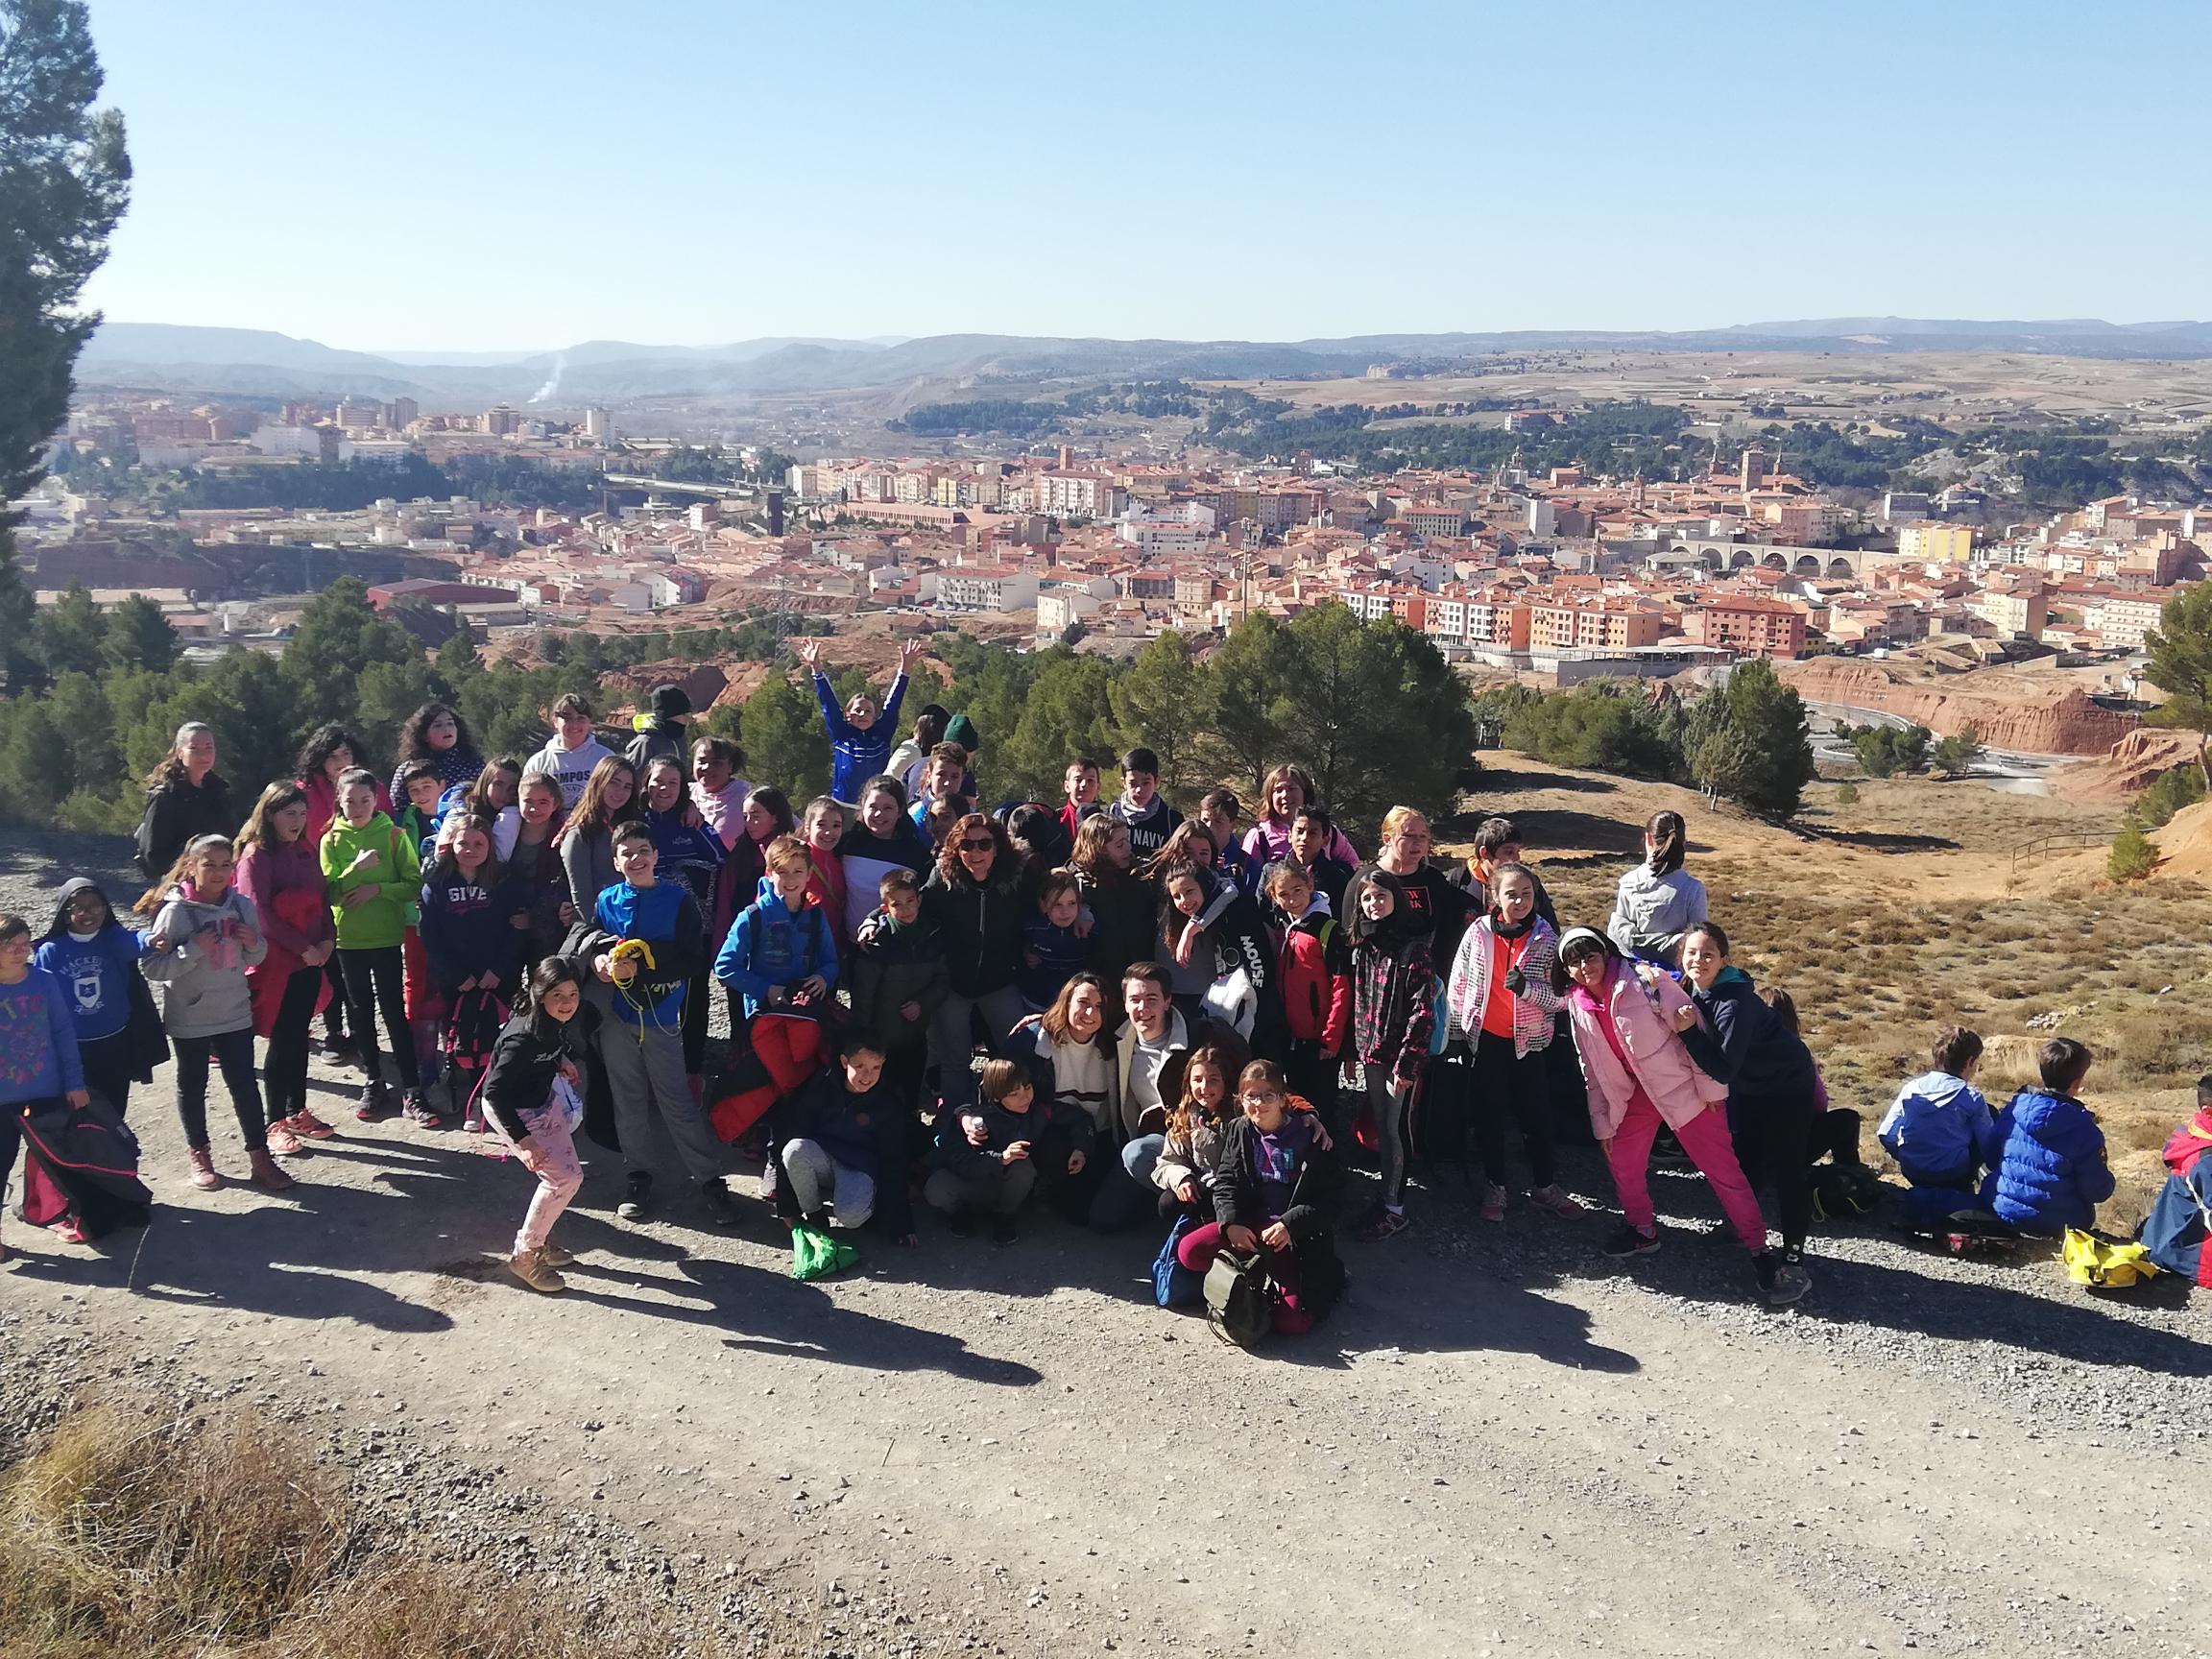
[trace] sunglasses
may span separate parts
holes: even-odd
[[[997,844],[987,836],[982,838],[964,838],[958,844],[958,851],[965,853],[994,852]]]

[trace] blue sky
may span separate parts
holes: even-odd
[[[1276,339],[1406,330],[1669,327],[1837,315],[2164,319],[2206,316],[2212,225],[2202,210],[2204,138],[2194,73],[2212,45],[2212,5],[1973,0],[1463,4],[834,4],[422,0],[311,7],[285,0],[90,0],[94,29],[137,167],[134,204],[88,298],[116,320],[266,327],[359,349],[552,348],[594,337],[705,344],[772,334],[1008,333]]]

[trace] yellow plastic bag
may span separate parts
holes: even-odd
[[[2154,1276],[2160,1269],[2148,1257],[2147,1247],[2139,1242],[2112,1243],[2081,1230],[2069,1228],[2064,1237],[2061,1256],[2070,1281],[2101,1288],[2129,1288]]]

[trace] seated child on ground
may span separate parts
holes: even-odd
[[[906,1187],[906,1111],[883,1083],[885,1056],[876,1038],[856,1032],[841,1041],[837,1063],[776,1110],[772,1118],[777,1172],[777,1212],[786,1225],[822,1225],[826,1214],[839,1228],[857,1229],[875,1215],[902,1245],[916,1242]]]
[[[1184,1071],[1181,1098],[1169,1112],[1164,1148],[1152,1171],[1152,1181],[1161,1190],[1160,1208],[1165,1217],[1187,1214],[1201,1223],[1213,1219],[1213,1195],[1220,1156],[1238,1112],[1229,1054],[1219,1046],[1208,1046],[1192,1050]]]
[[[1332,1225],[1339,1183],[1338,1163],[1312,1113],[1293,1110],[1282,1069],[1261,1059],[1244,1068],[1238,1082],[1242,1117],[1229,1126],[1214,1190],[1214,1220],[1189,1233],[1177,1247],[1178,1262],[1190,1271],[1203,1274],[1223,1247],[1244,1254],[1263,1252],[1281,1295],[1273,1316],[1278,1334],[1301,1334],[1326,1314],[1341,1293],[1345,1277],[1334,1248]]]
[[[2169,1174],[2140,1235],[2153,1262],[2198,1286],[2212,1285],[2212,1252],[2205,1249],[2208,1234],[2207,1215],[2212,1214],[2212,1073],[2199,1078],[2196,1088],[2197,1108],[2192,1119],[2174,1130],[2162,1153]]]
[[[2069,1228],[2087,1229],[2093,1225],[2096,1206],[2112,1195],[2116,1184],[2107,1164],[2105,1140],[2095,1117],[2076,1095],[2094,1061],[2090,1049],[2072,1039],[2053,1038],[2039,1053],[2040,1087],[2020,1090],[1992,1121],[1981,1153],[1990,1171],[1982,1188],[1983,1206],[2023,1233],[2055,1236]]]
[[[1951,1025],[1939,1031],[1931,1054],[1934,1069],[1904,1083],[1878,1128],[1878,1140],[1896,1161],[1910,1187],[1903,1209],[1906,1224],[1918,1230],[1936,1230],[1955,1212],[1981,1208],[1976,1192],[1981,1150],[1990,1132],[1992,1114],[1985,1098],[1972,1084],[1984,1045],[1976,1031]]]
[[[937,1154],[937,1165],[925,1183],[926,1201],[950,1217],[951,1230],[964,1236],[973,1231],[975,1212],[988,1210],[994,1217],[994,1240],[1004,1244],[1018,1238],[1017,1214],[1034,1191],[1048,1162],[1070,1176],[1079,1175],[1088,1158],[1038,1105],[1028,1072],[1019,1062],[995,1058],[985,1064],[979,1079],[980,1100],[958,1114]]]

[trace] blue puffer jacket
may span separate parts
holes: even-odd
[[[2116,1183],[2107,1166],[2104,1137],[2089,1110],[2076,1099],[2032,1088],[2021,1090],[1994,1118],[1982,1157],[1990,1171],[1982,1188],[1982,1203],[2003,1220],[2026,1233],[2054,1235],[2069,1227],[2087,1229],[2093,1224],[2095,1206],[2112,1195]]]

